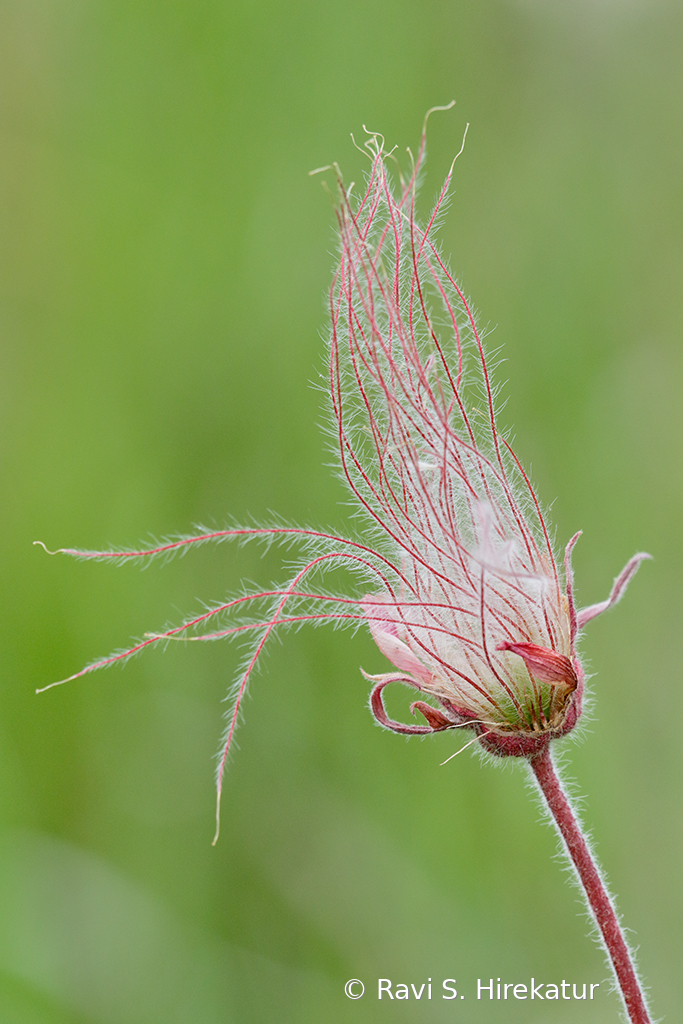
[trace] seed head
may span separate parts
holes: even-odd
[[[416,212],[417,187],[425,156],[425,129],[407,180],[397,171],[392,182],[382,137],[370,132],[364,150],[371,163],[366,189],[357,201],[337,170],[339,259],[330,294],[331,329],[329,379],[334,445],[342,475],[350,490],[361,528],[346,535],[284,524],[233,528],[170,538],[141,549],[100,551],[59,549],[76,557],[114,561],[166,556],[209,541],[260,539],[301,545],[307,555],[286,587],[262,591],[246,591],[210,605],[177,626],[148,634],[127,648],[92,663],[68,679],[125,660],[146,647],[176,639],[255,638],[233,692],[217,768],[218,806],[224,769],[250,676],[272,632],[305,623],[366,626],[395,670],[371,679],[370,707],[379,724],[402,734],[423,734],[462,727],[471,728],[484,749],[499,755],[532,756],[574,727],[581,713],[584,675],[576,650],[577,633],[586,622],[618,601],[645,554],[635,555],[617,578],[608,600],[577,612],[574,604],[570,555],[579,533],[570,540],[559,569],[540,504],[522,465],[496,424],[495,394],[481,336],[472,309],[434,241],[435,224],[446,205],[453,165],[426,224],[420,224]],[[429,699],[412,703],[428,724],[402,724],[387,717],[382,692],[391,681],[405,683]],[[323,590],[320,577],[338,566],[350,570],[358,577],[361,596]]]
[[[485,749],[500,755],[529,756],[574,727],[581,713],[584,675],[576,650],[577,631],[591,610],[576,614],[569,557],[578,534],[567,545],[563,573],[559,570],[540,504],[519,459],[497,427],[494,390],[482,340],[470,305],[433,239],[434,225],[446,199],[453,171],[452,166],[430,219],[419,225],[415,208],[418,177],[425,155],[425,133],[409,179],[392,183],[381,136],[370,134],[366,147],[372,163],[366,191],[356,204],[340,179],[338,216],[341,256],[332,291],[331,391],[343,472],[362,509],[364,519],[391,569],[361,605],[372,635],[396,671],[372,678],[371,710],[381,725],[402,733],[426,733],[461,726],[473,727]],[[403,682],[435,700],[438,708],[419,701],[411,706],[426,718],[427,726],[405,725],[388,719],[381,693],[389,682]],[[632,559],[605,606],[617,601],[643,556]]]

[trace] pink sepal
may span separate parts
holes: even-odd
[[[503,642],[497,646],[497,650],[507,650],[523,658],[530,673],[539,681],[554,684],[563,683],[575,689],[578,681],[570,659],[564,655],[558,653],[549,648],[526,642]]]
[[[612,607],[621,600],[629,583],[637,571],[642,561],[653,557],[649,554],[640,552],[632,557],[621,572],[616,578],[610,595],[607,600],[580,610],[577,616],[578,627],[582,628],[586,623],[598,615]]]
[[[397,733],[407,735],[425,735],[434,732],[431,726],[410,725],[398,722],[389,718],[383,703],[382,692],[385,686],[393,682],[400,682],[408,686],[415,686],[414,682],[399,675],[394,674],[381,677],[370,693],[370,706],[373,716],[380,725]]]
[[[379,676],[372,676],[363,672],[365,678],[376,683],[370,694],[370,706],[372,714],[380,725],[397,733],[405,735],[425,735],[452,727],[455,723],[442,714],[436,709],[422,701],[416,701],[411,706],[411,712],[420,711],[428,721],[428,726],[412,725],[398,722],[389,718],[383,703],[382,690],[391,683],[398,682],[410,687],[419,689],[419,685],[414,679],[405,677],[399,674],[390,674]]]
[[[423,701],[419,700],[412,703],[410,707],[411,712],[414,716],[416,710],[422,714],[434,732],[444,730],[453,727],[454,723],[439,711],[432,706]]]
[[[566,588],[566,594],[569,608],[570,620],[571,641],[573,645],[578,629],[578,620],[573,591],[573,570],[571,562],[572,551],[576,543],[583,533],[579,530],[570,540],[565,549],[564,559]]]
[[[386,621],[387,607],[382,605],[370,604],[366,598],[361,604],[374,640],[380,650],[396,668],[427,683],[432,682],[432,674],[416,656],[407,644],[397,637],[397,624]]]

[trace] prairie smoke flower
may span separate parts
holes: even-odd
[[[487,753],[527,758],[579,877],[611,961],[631,1021],[648,1024],[649,1017],[612,904],[551,762],[548,743],[573,729],[581,715],[585,676],[576,649],[578,632],[591,619],[618,602],[646,554],[636,554],[619,574],[606,601],[576,610],[570,555],[580,533],[570,539],[559,566],[541,506],[522,464],[497,426],[494,387],[474,312],[434,241],[434,228],[447,199],[453,164],[427,223],[420,224],[415,209],[417,186],[425,155],[425,130],[408,179],[390,180],[382,136],[371,132],[364,148],[371,165],[364,193],[356,201],[337,170],[340,257],[330,293],[331,329],[329,379],[334,439],[341,472],[357,502],[361,528],[352,537],[282,524],[204,531],[134,551],[59,550],[80,558],[116,560],[165,556],[208,541],[260,539],[301,544],[308,555],[287,586],[273,591],[246,592],[82,669],[69,679],[124,660],[148,646],[176,638],[203,640],[254,635],[255,641],[235,687],[217,770],[217,824],[223,773],[249,678],[272,631],[306,622],[366,625],[394,671],[372,677],[371,710],[380,726],[410,736],[466,727]],[[410,706],[427,724],[405,724],[388,718],[382,692],[392,681],[405,684],[423,695]],[[320,578],[338,565],[356,572],[364,596],[339,594],[320,587]]]
[[[376,644],[398,671],[375,677],[370,707],[381,725],[400,733],[417,734],[463,726],[473,728],[485,749],[500,755],[531,755],[573,728],[581,713],[584,675],[575,647],[578,630],[586,621],[618,601],[645,554],[635,555],[618,578],[608,602],[576,613],[572,589],[571,552],[579,533],[567,544],[562,580],[540,505],[521,464],[496,425],[494,392],[481,338],[470,305],[435,244],[432,230],[449,190],[452,166],[428,224],[420,227],[415,216],[416,181],[424,156],[424,135],[411,177],[394,191],[387,174],[381,137],[372,134],[367,145],[373,162],[366,192],[355,208],[339,179],[341,259],[332,290],[331,391],[343,472],[387,561],[376,569],[379,587],[361,605]],[[381,690],[390,682],[404,682],[437,701],[438,709],[419,700],[411,706],[425,716],[427,726],[401,724],[386,717]]]

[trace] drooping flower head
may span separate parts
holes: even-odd
[[[416,214],[417,187],[425,156],[425,130],[408,178],[389,173],[382,137],[371,132],[364,147],[371,164],[365,191],[356,201],[337,173],[340,256],[330,295],[331,329],[329,383],[335,442],[341,471],[358,506],[357,532],[348,536],[281,524],[201,532],[132,551],[59,550],[78,557],[114,560],[166,555],[209,541],[261,539],[301,543],[308,555],[286,588],[244,592],[217,603],[174,628],[150,634],[128,648],[89,665],[69,679],[126,659],[147,646],[173,639],[213,640],[224,637],[256,637],[235,687],[216,775],[219,801],[223,773],[249,678],[272,631],[309,622],[366,625],[394,671],[372,677],[371,709],[380,725],[406,735],[470,727],[486,750],[499,755],[532,756],[574,727],[581,713],[584,676],[575,648],[578,631],[588,620],[618,601],[645,554],[635,555],[616,580],[609,600],[577,612],[574,604],[570,555],[579,533],[570,540],[560,568],[541,507],[524,469],[496,424],[494,387],[472,309],[435,243],[435,224],[445,205],[453,171],[452,166],[430,217],[421,225]],[[390,682],[403,682],[425,696],[411,705],[427,724],[404,724],[388,719],[382,693]],[[360,593],[346,595],[320,587],[321,576],[340,565],[357,573]]]
[[[597,610],[575,611],[569,556],[578,534],[568,544],[563,571],[559,570],[540,504],[522,465],[496,425],[494,390],[482,342],[470,305],[433,239],[434,224],[448,193],[453,166],[427,224],[419,225],[415,213],[416,188],[425,150],[425,134],[408,181],[391,182],[381,137],[372,133],[366,145],[373,163],[365,193],[356,206],[340,181],[339,227],[342,252],[332,291],[331,389],[343,471],[391,568],[362,606],[374,640],[397,670],[375,679],[370,707],[381,724],[398,732],[415,733],[471,725],[487,749],[500,754],[529,755],[573,728],[581,712],[583,673],[575,647],[578,628]],[[438,701],[438,710],[420,701],[413,705],[427,719],[427,727],[389,721],[382,702],[382,688],[392,681],[405,682]],[[616,584],[610,603],[617,601],[643,555],[633,558]]]

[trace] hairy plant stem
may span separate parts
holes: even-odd
[[[547,746],[541,753],[529,759],[529,763],[574,867],[609,956],[629,1019],[634,1024],[652,1024],[631,956],[615,911],[597,866],[592,856],[578,820],[563,789],[550,755]]]

